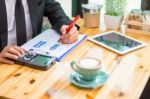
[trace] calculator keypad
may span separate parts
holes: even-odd
[[[34,52],[28,51],[24,51],[26,52],[19,58],[26,61],[30,61],[36,57],[38,55]]]

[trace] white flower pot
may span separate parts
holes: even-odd
[[[104,15],[104,18],[105,24],[107,28],[107,29],[112,30],[119,30],[121,26],[123,20],[123,16],[114,16]]]

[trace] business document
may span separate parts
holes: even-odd
[[[70,44],[63,44],[58,42],[60,38],[61,35],[54,30],[52,29],[48,29],[37,36],[23,45],[22,44],[22,48],[23,48],[27,51],[35,51],[36,53],[44,55],[49,56],[55,57],[57,61],[61,61],[70,51],[78,45],[84,40],[85,40],[87,36],[85,35],[80,34],[78,37],[78,41],[74,42],[76,43]]]

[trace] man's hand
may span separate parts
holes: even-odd
[[[66,25],[62,25],[61,30],[60,30],[62,34],[61,39],[60,37],[60,42],[66,44],[70,44],[76,42],[78,40],[78,36],[79,32],[76,27],[77,26],[73,26],[68,33],[66,33],[66,29],[69,27]]]
[[[19,57],[20,56],[24,53],[24,51],[21,47],[15,46],[8,46],[6,47],[1,51],[3,52],[0,52],[0,63],[13,64],[14,64],[14,62],[8,59],[17,60]]]

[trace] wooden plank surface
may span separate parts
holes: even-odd
[[[97,45],[89,41],[85,41],[78,46],[68,55],[65,58],[62,62],[55,64],[52,68],[47,71],[42,71],[19,65],[12,65],[0,64],[0,96],[9,98],[18,99],[75,99],[137,99],[139,98],[148,79],[150,75],[150,37],[137,34],[133,34],[127,33],[127,35],[147,43],[147,46],[145,47],[124,55],[119,55],[114,52]],[[70,80],[70,75],[73,71],[70,66],[70,61],[77,60],[83,57],[88,57],[86,56],[95,57],[101,60],[102,64],[102,69],[109,74],[109,78],[105,85],[95,89],[82,89],[75,86],[70,83],[69,78]],[[78,23],[81,27],[80,34],[86,34],[90,37],[101,32],[99,28],[87,28],[83,27],[83,21],[79,19]]]

